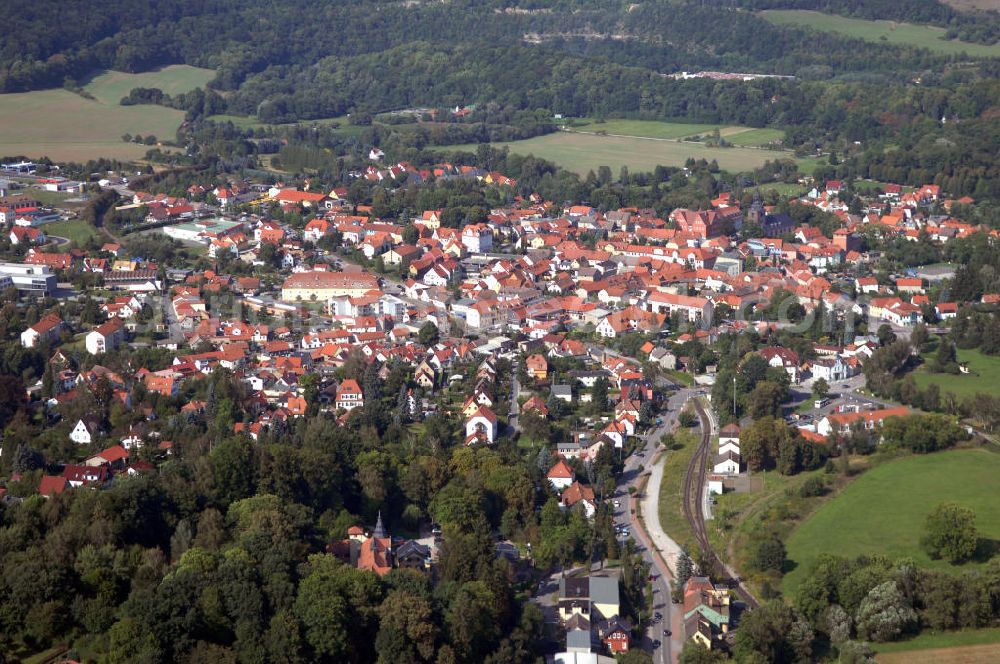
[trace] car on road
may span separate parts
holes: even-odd
[[[848,384],[842,384],[841,387],[843,389],[850,389],[850,385]]]
[[[663,616],[662,617],[662,613],[658,612],[655,612],[654,615],[654,619],[657,620],[661,620]]]
[[[616,499],[616,500],[613,501],[613,505],[617,508],[621,506],[621,505],[620,501]]]
[[[658,640],[654,640],[652,644],[653,648],[656,649],[660,648],[661,644],[662,645],[660,641]]]
[[[664,629],[663,631],[663,635],[667,637],[673,636],[672,635],[672,633],[670,629]]]

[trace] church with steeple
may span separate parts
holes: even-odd
[[[757,226],[761,229],[763,237],[775,238],[794,231],[795,223],[791,217],[785,214],[773,214],[767,212],[760,195],[760,189],[755,189],[753,201],[745,216],[746,222]]]
[[[348,539],[331,545],[330,552],[347,561],[357,569],[373,571],[380,576],[387,574],[393,567],[393,554],[392,537],[387,533],[379,510],[377,521],[373,530],[369,532],[358,526],[353,526],[348,529]]]

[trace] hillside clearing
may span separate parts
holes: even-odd
[[[769,128],[756,128],[743,126],[719,124],[701,124],[647,120],[611,119],[602,122],[584,118],[577,120],[571,125],[565,125],[569,131],[592,133],[600,133],[613,136],[631,136],[643,138],[670,139],[684,139],[698,136],[705,137],[718,130],[721,136],[734,145],[745,146],[764,146],[784,138],[784,130]]]
[[[811,562],[823,553],[835,552],[846,557],[881,553],[893,558],[911,557],[919,566],[948,570],[965,570],[982,564],[974,561],[958,568],[944,561],[932,561],[919,545],[926,517],[940,502],[953,501],[976,512],[976,524],[982,538],[1000,540],[1000,486],[995,479],[1000,470],[1000,456],[983,450],[956,450],[933,454],[908,457],[886,463],[864,473],[802,523],[787,540],[788,559],[795,563],[795,568],[783,579],[783,592],[791,596],[808,571]]]
[[[913,373],[915,382],[922,390],[932,384],[936,384],[942,393],[951,392],[961,399],[980,393],[994,393],[996,389],[996,376],[1000,375],[1000,356],[988,356],[976,350],[957,349],[957,360],[968,365],[970,373],[962,374],[933,373],[927,369],[926,364],[916,369]],[[933,361],[933,353],[924,354],[925,363]]]
[[[807,27],[826,32],[832,32],[873,42],[924,48],[940,54],[965,54],[975,57],[1000,57],[1000,44],[991,46],[943,39],[946,29],[933,26],[920,25],[883,20],[865,20],[832,15],[810,10],[766,10],[759,13],[763,18],[778,25],[787,25],[799,27]]]
[[[747,148],[711,148],[700,143],[622,136],[604,136],[562,131],[525,140],[493,144],[498,147],[509,147],[512,153],[531,155],[551,161],[571,171],[583,175],[604,165],[617,172],[623,165],[634,171],[652,171],[657,165],[682,167],[688,158],[716,160],[721,169],[735,172],[751,170],[779,158],[791,158],[791,153]],[[475,151],[478,147],[473,144],[435,147],[440,151]]]
[[[24,93],[0,94],[0,155],[24,155],[31,158],[48,157],[55,160],[80,161],[101,157],[124,159],[139,159],[149,150],[149,146],[126,143],[120,139],[123,134],[153,135],[161,139],[173,139],[184,117],[183,111],[152,105],[122,106],[117,102],[134,87],[157,87],[175,93],[191,89],[210,80],[212,71],[185,66],[173,66],[145,74],[104,73],[92,79],[84,88],[96,98],[91,100],[64,89],[41,90]]]

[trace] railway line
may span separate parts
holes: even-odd
[[[710,420],[700,401],[695,399],[693,403],[700,422],[702,432],[701,439],[685,474],[683,496],[683,513],[695,536],[698,546],[713,564],[719,574],[725,574],[731,587],[735,586],[749,607],[756,610],[761,604],[729,566],[725,564],[712,547],[709,541],[704,516],[703,492],[706,482],[708,463],[711,456],[712,429]]]

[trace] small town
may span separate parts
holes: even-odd
[[[376,187],[374,204],[353,184],[322,189],[315,181],[202,180],[174,196],[154,177],[108,172],[83,183],[28,161],[3,164],[0,217],[8,232],[0,272],[4,296],[4,435],[0,457],[10,472],[0,483],[4,502],[49,501],[179,472],[178,459],[201,457],[229,510],[280,510],[265,500],[310,496],[327,504],[325,554],[381,578],[397,569],[413,570],[433,584],[444,583],[485,539],[509,583],[536,605],[549,659],[562,664],[602,663],[633,650],[647,650],[656,662],[675,662],[683,650],[729,653],[738,647],[741,620],[774,596],[786,565],[785,546],[774,533],[740,540],[738,507],[782,478],[822,469],[797,491],[819,497],[881,445],[932,451],[988,434],[1000,421],[1000,397],[983,394],[964,404],[900,375],[938,338],[931,370],[958,377],[977,370],[957,355],[951,338],[1000,305],[1000,291],[961,290],[959,261],[938,260],[958,243],[995,245],[998,232],[952,215],[974,200],[951,197],[937,185],[860,187],[854,182],[801,180],[802,196],[765,202],[759,187],[719,194],[706,209],[613,209],[545,200],[500,172],[445,162],[419,169],[406,162],[384,165],[382,150],[370,148],[368,169],[349,173],[350,181]],[[417,210],[405,218],[378,215],[381,191],[457,184],[486,192],[497,204],[471,221],[455,207]],[[80,204],[44,203],[40,192],[60,192],[64,201],[107,201],[96,229],[83,242],[56,234],[82,215]],[[192,551],[192,523],[180,519],[170,540],[170,555],[184,565]],[[337,485],[338,463],[356,467],[357,498]],[[462,507],[468,500],[485,504],[486,518]],[[980,342],[995,345],[996,323]],[[268,494],[250,497],[250,481]]]
[[[0,664],[995,664],[1000,655],[1000,0],[492,0],[485,2],[254,0],[8,0],[0,3],[0,550]]]

